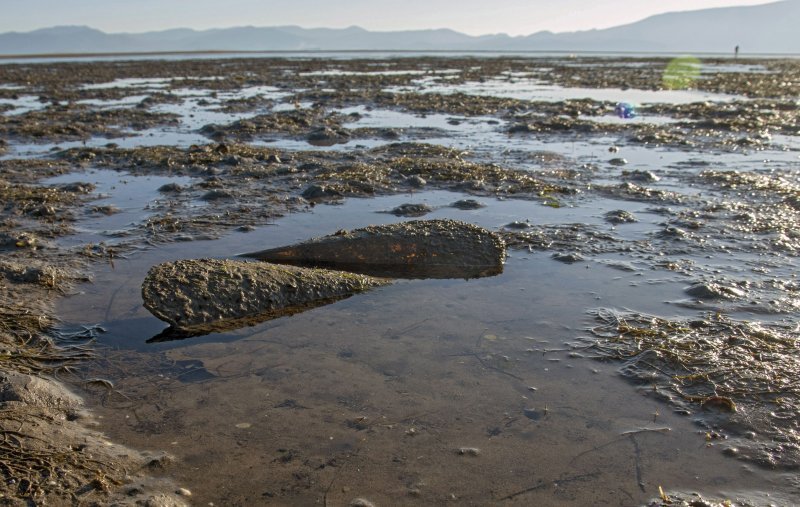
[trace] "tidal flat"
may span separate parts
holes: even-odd
[[[657,57],[353,55],[346,56],[5,62],[0,65],[0,466],[0,505],[792,505],[800,503],[800,393],[798,337],[800,225],[800,59],[703,58],[679,76],[673,59]],[[151,267],[185,259],[229,259],[348,230],[420,219],[452,219],[477,225],[501,237],[508,249],[503,272],[477,278],[405,278],[314,308],[197,336],[175,336],[142,305],[142,284]]]

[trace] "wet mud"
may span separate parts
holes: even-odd
[[[348,55],[344,58],[247,58],[31,63],[0,64],[0,355],[3,503],[132,504],[301,505],[503,505],[607,503],[617,505],[792,505],[799,496],[796,409],[798,198],[800,63],[790,59],[704,59],[691,79],[671,80],[669,58],[624,57],[416,56],[385,58]],[[190,258],[232,259],[239,254],[295,244],[336,231],[400,223],[424,215],[424,219],[467,221],[503,239],[509,256],[502,274],[490,279],[408,279],[311,310],[178,341],[148,340],[165,329],[145,308],[140,287],[151,267]],[[618,115],[621,101],[635,114]]]

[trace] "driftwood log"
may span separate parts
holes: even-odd
[[[150,269],[142,285],[142,295],[145,307],[158,318],[169,323],[174,331],[189,335],[235,328],[293,313],[324,304],[379,286],[389,284],[389,280],[345,272],[277,265],[268,263],[211,259],[195,259],[164,263]]]
[[[305,266],[323,267],[377,276],[397,278],[471,278],[494,275],[502,272],[505,255],[505,244],[499,236],[478,226],[458,221],[446,220],[422,220],[375,226],[340,232],[293,245],[244,254],[242,256],[271,262]]]
[[[246,254],[263,262],[210,259],[184,260],[157,265],[150,269],[142,285],[143,304],[151,313],[171,326],[166,332],[150,341],[158,341],[236,328],[319,306],[391,282],[389,278],[472,278],[502,273],[506,245],[497,235],[474,225],[451,220],[423,220],[344,231],[290,246]]]

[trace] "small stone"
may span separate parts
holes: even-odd
[[[627,164],[628,163],[626,159],[622,158],[613,158],[608,161],[609,165],[617,166],[622,166]]]
[[[228,191],[219,189],[215,189],[209,191],[201,197],[202,200],[209,201],[213,201],[233,199],[233,194]]]
[[[320,200],[332,198],[336,198],[342,196],[339,192],[329,187],[313,184],[303,191],[302,197],[309,200]]]
[[[461,455],[473,456],[477,456],[480,454],[480,450],[478,448],[468,447],[463,447],[458,449],[458,454]]]
[[[622,171],[622,177],[626,180],[639,182],[643,183],[656,182],[661,179],[656,174],[649,170],[634,170],[632,171]]]
[[[389,212],[394,215],[400,217],[420,217],[433,211],[433,208],[425,204],[419,204],[407,203],[396,207]]]
[[[368,500],[363,498],[356,498],[350,502],[349,506],[352,507],[375,507],[375,504],[374,504]]]
[[[734,457],[739,455],[739,449],[735,447],[727,447],[722,451],[725,455],[729,456]]]
[[[187,497],[192,496],[192,495],[191,491],[185,488],[178,488],[180,489],[176,490],[176,494],[180,495],[181,496],[185,496]]]
[[[554,253],[552,256],[553,259],[557,261],[569,264],[585,260],[585,258],[579,254],[574,252],[572,253]]]
[[[504,228],[508,229],[523,230],[531,227],[531,224],[526,221],[525,222],[521,221],[515,221],[505,225]]]
[[[634,223],[638,221],[635,216],[631,213],[627,211],[623,210],[615,210],[607,212],[604,216],[605,220],[611,223],[615,224],[630,223]]]
[[[473,210],[482,208],[487,206],[486,205],[474,199],[462,199],[451,204],[450,207],[456,208],[462,210]]]
[[[185,189],[180,184],[172,182],[174,183],[168,183],[163,185],[157,190],[162,193],[178,193],[183,191]]]

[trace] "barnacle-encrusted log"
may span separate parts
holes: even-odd
[[[374,287],[389,284],[390,280],[337,271],[278,265],[268,263],[211,259],[194,259],[164,263],[151,268],[142,285],[143,304],[153,315],[169,323],[173,329],[188,334],[199,334],[238,327],[293,313],[341,299]]]
[[[327,267],[365,274],[398,278],[470,278],[493,275],[502,272],[505,255],[505,244],[498,235],[475,225],[453,220],[417,220],[386,225],[370,226],[350,231],[344,231],[289,246],[248,253],[242,256],[273,262],[305,266]]]

